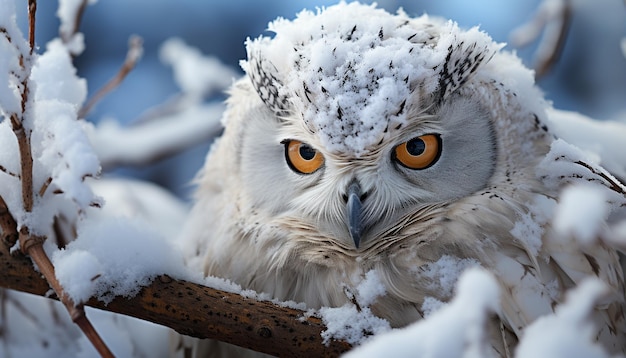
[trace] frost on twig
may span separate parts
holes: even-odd
[[[194,145],[207,141],[211,138],[216,137],[221,132],[220,120],[224,105],[217,103],[210,103],[184,109],[177,113],[167,114],[146,122],[128,127],[123,127],[114,120],[104,120],[89,130],[90,139],[105,170],[118,166],[137,166],[146,165],[180,152]]]
[[[535,67],[536,78],[540,78],[546,75],[557,62],[563,50],[570,26],[572,14],[572,7],[571,0],[543,0],[532,19],[527,23],[519,27],[512,32],[510,37],[513,45],[517,47],[527,46],[534,41],[543,33],[542,37],[535,53]]]
[[[163,104],[147,111],[145,115],[137,119],[128,127],[123,127],[113,120],[103,120],[89,132],[90,139],[100,159],[103,168],[107,169],[122,165],[140,166],[150,164],[180,152],[194,145],[209,141],[222,131],[220,120],[224,107],[222,103],[206,102],[208,98],[226,89],[238,75],[236,71],[225,65],[214,57],[202,55],[199,51],[185,44],[179,39],[170,39],[164,43],[160,51],[161,60],[172,67],[175,79],[181,90],[179,94]],[[82,111],[89,110],[89,104]],[[92,100],[96,99],[96,94]]]
[[[0,136],[8,140],[4,155],[0,157],[0,165],[5,168],[4,173],[19,172],[19,176],[3,175],[0,179],[1,214],[3,235],[12,243],[16,232],[21,251],[30,257],[66,307],[72,319],[83,331],[102,356],[113,356],[86,317],[83,309],[66,296],[55,275],[55,270],[44,248],[44,243],[51,234],[52,219],[64,208],[75,208],[78,217],[86,207],[98,201],[84,183],[84,177],[96,175],[99,168],[97,160],[88,147],[84,134],[76,120],[77,105],[83,101],[86,84],[76,77],[68,49],[57,40],[52,40],[43,56],[34,55],[36,0],[29,0],[28,13],[29,42],[24,39],[15,22],[15,9],[12,1],[0,1],[1,8],[8,13],[0,17],[0,58],[7,63],[0,78],[0,115],[6,119],[0,123]],[[56,189],[52,192],[43,189],[53,185]],[[10,140],[12,132],[14,139]]]

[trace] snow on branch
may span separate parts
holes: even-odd
[[[98,200],[84,182],[85,177],[97,175],[99,165],[76,118],[77,110],[84,99],[86,91],[86,81],[77,78],[68,50],[59,40],[53,40],[48,44],[46,52],[40,56],[33,52],[35,45],[35,16],[37,5],[35,0],[29,0],[28,9],[29,39],[27,44],[15,23],[16,15],[13,2],[3,0],[0,5],[5,12],[0,19],[0,31],[2,35],[0,55],[8,65],[0,80],[7,80],[0,84],[0,115],[6,119],[0,123],[0,136],[7,140],[3,144],[5,155],[1,164],[3,168],[12,167],[10,172],[20,175],[0,175],[0,190],[3,234],[11,243],[16,232],[20,250],[32,259],[50,286],[61,299],[71,317],[103,357],[112,357],[111,352],[86,317],[83,308],[67,297],[55,274],[55,270],[44,247],[47,238],[52,236],[52,221],[65,208],[73,208],[77,217],[89,206],[96,205]]]
[[[104,120],[96,126],[89,129],[89,136],[104,169],[122,165],[133,165],[137,166],[152,163],[188,148],[193,145],[205,142],[219,134],[221,130],[220,119],[224,108],[222,104],[210,103],[202,105],[192,106],[175,113],[159,115],[159,118],[128,127],[122,127],[114,120]]]
[[[185,281],[175,280],[167,276],[159,276],[132,298],[117,297],[106,303],[95,298],[84,303],[88,306],[127,315],[169,327],[183,334],[195,337],[215,339],[277,356],[298,356],[304,354],[318,357],[337,356],[351,348],[349,344],[343,341],[331,340],[326,345],[322,343],[322,333],[325,329],[322,320],[303,311],[252,298],[246,298],[238,294],[219,290]],[[45,296],[49,290],[48,285],[33,268],[31,262],[21,255],[11,255],[5,245],[0,244],[0,286],[38,295]]]
[[[185,44],[182,40],[174,38],[163,43],[160,52],[161,61],[172,66],[175,79],[181,90],[180,94],[161,105],[148,110],[144,116],[139,118],[129,127],[123,127],[113,120],[104,120],[89,130],[89,136],[104,169],[122,165],[140,166],[149,164],[180,152],[197,144],[210,141],[221,133],[222,128],[220,120],[224,108],[223,104],[214,102],[204,103],[205,99],[225,90],[238,76],[236,72],[214,57],[202,55],[199,51]],[[101,89],[81,111],[80,115],[85,116],[95,103],[121,82],[126,74],[135,64],[138,57],[132,55],[134,47],[131,42],[127,59],[117,76]]]

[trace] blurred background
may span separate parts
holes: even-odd
[[[144,39],[144,55],[137,66],[117,89],[100,102],[87,119],[96,123],[104,118],[113,118],[121,123],[131,123],[149,109],[167,100],[178,92],[170,68],[159,61],[158,52],[161,44],[170,37],[178,37],[207,54],[213,55],[241,72],[237,62],[245,57],[244,41],[266,33],[267,23],[279,16],[292,19],[299,10],[331,5],[338,1],[288,0],[254,1],[248,0],[210,1],[187,0],[101,0],[86,9],[80,30],[85,35],[86,51],[74,60],[80,76],[87,78],[90,96],[117,73],[126,55],[128,38],[135,33]],[[575,5],[570,29],[559,63],[537,82],[557,108],[576,111],[601,120],[626,120],[626,60],[620,46],[626,35],[626,6],[623,0],[570,0]],[[378,6],[394,13],[401,6],[409,15],[418,16],[424,13],[450,18],[464,27],[479,26],[499,42],[510,42],[510,34],[516,28],[532,19],[541,1],[537,0],[453,0],[427,1],[379,0]],[[136,177],[152,181],[164,186],[186,201],[194,189],[190,182],[202,164],[210,143],[204,143],[158,163],[138,168],[118,168],[105,175]],[[59,23],[56,17],[57,1],[47,0],[38,2],[36,39],[42,53],[47,41],[57,36]],[[506,49],[516,51],[526,65],[532,68],[536,42],[530,46],[518,49],[509,44]],[[25,29],[26,0],[15,0],[20,13],[19,19]],[[211,100],[221,101],[225,97],[219,96]]]

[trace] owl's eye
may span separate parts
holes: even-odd
[[[416,170],[425,169],[436,163],[440,156],[441,152],[441,140],[438,134],[426,134],[412,139],[397,146],[394,151],[393,156],[396,161],[405,167]]]
[[[285,146],[285,154],[286,160],[290,168],[300,174],[310,174],[318,170],[324,163],[324,158],[321,153],[320,153],[309,145],[296,140],[286,140],[282,142]]]

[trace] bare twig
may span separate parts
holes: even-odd
[[[326,329],[321,319],[308,315],[303,311],[279,306],[270,302],[258,301],[235,294],[184,281],[174,280],[166,276],[161,276],[145,287],[134,297],[130,299],[119,297],[107,304],[93,299],[85,305],[134,317],[169,327],[183,334],[200,338],[215,339],[258,351],[278,356],[300,356],[335,357],[351,349],[351,345],[343,341],[330,341],[328,345],[324,344],[320,333]],[[7,246],[0,245],[0,286],[34,294],[44,296],[49,289],[48,285],[33,268],[29,260],[20,255],[9,255]]]
[[[5,166],[0,165],[0,172],[2,172],[12,177],[19,179],[20,177],[20,175],[11,171],[4,167]]]
[[[10,116],[13,131],[17,139],[20,156],[21,177],[22,193],[22,199],[25,212],[31,212],[33,207],[33,191],[32,170],[33,162],[30,144],[29,136],[23,126],[22,122],[15,113]],[[24,87],[24,93],[28,92],[26,79],[23,83]],[[25,102],[27,94],[23,96],[23,107],[25,107]]]
[[[118,72],[114,77],[95,93],[95,94],[81,109],[78,114],[78,118],[84,118],[91,110],[96,103],[97,103],[110,92],[118,86],[135,66],[141,57],[143,48],[142,47],[142,39],[138,36],[132,36],[129,40],[129,47],[126,58],[122,66]]]
[[[536,78],[540,78],[546,75],[554,66],[558,61],[563,50],[569,31],[572,15],[572,7],[571,0],[544,0],[539,7],[532,20],[513,31],[511,35],[511,40],[514,45],[518,47],[522,47],[531,43],[542,33],[544,34],[535,53],[535,74]]]
[[[35,18],[37,5],[37,1],[35,0],[29,0],[28,3],[29,28],[29,36],[30,52],[31,56],[33,52],[35,47],[35,22],[36,24]]]
[[[43,197],[49,186],[52,182],[52,178],[50,176],[42,185],[39,191],[38,192],[39,197]]]
[[[590,165],[582,161],[576,161],[575,163],[587,169],[592,173],[600,177],[606,181],[608,188],[625,197],[626,199],[626,191],[623,185],[616,180],[605,173],[597,170]]]
[[[564,0],[561,14],[559,17],[560,19],[560,23],[556,31],[550,31],[550,33],[545,35],[545,40],[541,42],[536,53],[536,60],[535,69],[537,78],[541,78],[549,72],[559,60],[564,48],[571,22],[572,14],[572,8],[569,0]]]

